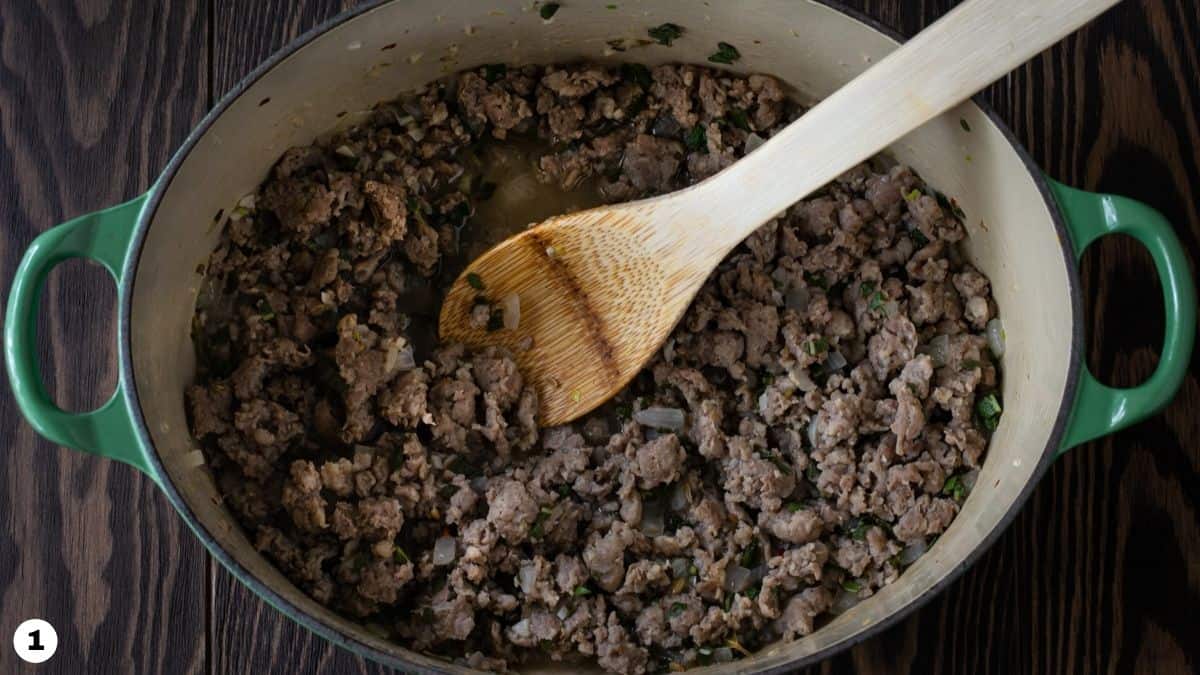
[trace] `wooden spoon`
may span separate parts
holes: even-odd
[[[566,423],[595,408],[620,390],[658,350],[714,268],[739,242],[786,208],[932,118],[949,109],[1115,4],[1118,0],[968,0],[801,117],[742,160],[703,182],[664,196],[551,218],[497,245],[474,261],[449,290],[440,317],[441,338],[475,347],[497,345],[512,351],[527,381],[536,386],[541,402],[540,422],[547,426]],[[474,325],[469,316],[481,298],[498,305],[514,293],[519,299],[520,318],[516,330]]]

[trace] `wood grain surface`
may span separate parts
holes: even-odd
[[[808,671],[812,673],[1133,673],[1182,674],[1200,671],[1200,371],[1194,360],[1183,390],[1164,414],[1107,439],[1077,449],[1056,463],[1021,514],[985,556],[947,591],[897,627]],[[55,448],[22,423],[7,387],[0,387],[0,423],[7,460],[0,464],[0,673],[371,673],[385,671],[315,638],[257,599],[208,557],[149,481],[128,467]],[[205,109],[256,65],[295,36],[355,3],[326,0],[5,0],[0,3],[0,220],[9,235],[0,240],[0,294],[5,297],[19,256],[37,233],[63,220],[129,198],[146,189]],[[1192,0],[1127,0],[1099,21],[990,88],[984,95],[1048,173],[1075,186],[1129,195],[1159,208],[1175,225],[1194,262],[1200,253],[1200,4]],[[1135,384],[1154,370],[1162,331],[1161,300],[1149,256],[1128,238],[1107,238],[1086,255],[1083,267],[1090,366],[1104,381],[1118,385]],[[67,265],[53,275],[45,296],[41,344],[46,383],[63,406],[84,410],[104,399],[115,381],[113,289],[103,274],[83,265]],[[956,4],[955,0],[853,0],[847,4],[910,36]],[[42,666],[22,666],[10,648],[15,625],[32,616],[48,619],[58,628],[59,654]]]

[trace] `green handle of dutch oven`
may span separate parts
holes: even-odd
[[[125,397],[126,381],[121,377],[113,394],[105,404],[91,412],[73,413],[64,411],[53,402],[44,387],[39,370],[36,336],[40,295],[48,274],[59,263],[75,258],[91,260],[104,267],[120,288],[128,248],[146,199],[144,195],[124,204],[80,217],[46,231],[37,237],[26,252],[15,274],[5,317],[4,344],[6,364],[15,399],[25,417],[38,433],[57,444],[125,462],[153,476],[141,447]]]
[[[123,374],[111,398],[102,407],[87,413],[69,413],[56,406],[45,391],[39,372],[36,348],[37,304],[49,270],[67,259],[84,258],[100,263],[120,286],[126,255],[146,197],[142,196],[124,204],[72,220],[46,232],[34,240],[16,272],[7,309],[4,331],[6,362],[14,396],[25,417],[41,435],[61,445],[126,462],[153,476],[140,444],[124,393],[127,384]],[[1164,289],[1166,329],[1159,364],[1154,374],[1142,385],[1124,390],[1101,384],[1084,365],[1070,423],[1062,445],[1064,450],[1132,425],[1164,407],[1181,387],[1193,349],[1196,327],[1196,292],[1183,249],[1171,226],[1161,214],[1144,204],[1122,197],[1086,192],[1049,181],[1065,216],[1077,260],[1094,241],[1107,234],[1124,233],[1134,237],[1150,250]]]
[[[1148,249],[1153,259],[1163,288],[1165,307],[1165,335],[1158,366],[1149,379],[1137,387],[1115,388],[1102,384],[1089,371],[1084,361],[1077,395],[1061,452],[1132,425],[1155,413],[1171,401],[1183,382],[1192,353],[1196,330],[1196,291],[1183,247],[1170,224],[1158,211],[1142,203],[1123,197],[1087,192],[1049,181],[1066,221],[1077,261],[1081,258],[1088,246],[1103,236],[1118,233],[1132,236]]]

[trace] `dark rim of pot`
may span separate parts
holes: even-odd
[[[256,577],[218,544],[214,535],[197,518],[170,479],[152,443],[136,391],[131,354],[131,326],[132,290],[148,227],[166,191],[186,157],[216,119],[251,86],[280,63],[324,33],[374,9],[398,0],[373,0],[345,12],[312,29],[285,46],[247,75],[210,110],[174,155],[151,190],[130,245],[133,255],[126,256],[119,312],[119,361],[127,404],[135,420],[136,433],[163,491],[213,556],[258,595],[301,625],[334,643],[386,665],[404,669],[420,668],[421,672],[450,673],[435,661],[419,665],[402,657],[376,649],[305,611]],[[939,581],[897,611],[849,637],[805,657],[760,670],[739,672],[782,673],[826,659],[878,634],[915,612],[957,579],[988,550],[1011,523],[1058,454],[1073,407],[1082,362],[1083,322],[1079,276],[1064,219],[1043,173],[990,105],[977,96],[971,99],[997,127],[1024,164],[1041,193],[1056,229],[1068,275],[1072,320],[1070,360],[1064,394],[1047,444],[1030,478],[1005,513],[981,543]],[[835,0],[817,0],[820,4],[849,17],[902,44],[904,35]]]

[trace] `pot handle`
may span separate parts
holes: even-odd
[[[130,240],[134,232],[147,195],[143,195],[126,203],[74,219],[42,233],[29,246],[15,274],[5,315],[4,350],[9,378],[16,402],[24,416],[38,433],[57,444],[125,462],[153,476],[139,443],[134,421],[124,397],[125,382],[120,379],[113,394],[105,404],[91,412],[73,413],[64,411],[51,400],[42,382],[37,351],[37,315],[42,287],[50,270],[60,263],[73,258],[83,258],[98,263],[108,271],[119,287]]]
[[[1066,222],[1078,262],[1090,244],[1107,234],[1120,233],[1131,235],[1151,252],[1163,288],[1165,307],[1165,335],[1158,365],[1154,373],[1142,385],[1124,389],[1110,387],[1098,381],[1083,363],[1078,391],[1061,452],[1134,424],[1157,412],[1172,400],[1186,375],[1194,344],[1196,328],[1196,290],[1184,250],[1173,228],[1158,211],[1142,203],[1123,197],[1083,191],[1049,180]]]

